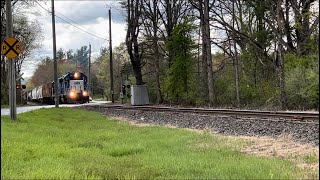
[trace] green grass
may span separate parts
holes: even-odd
[[[246,155],[239,152],[239,148],[244,145],[245,141],[237,141],[211,135],[207,132],[200,133],[182,129],[177,129],[154,126],[138,127],[125,122],[120,122],[101,115],[99,113],[67,108],[42,109],[25,113],[19,114],[17,122],[11,122],[9,116],[1,116],[1,179],[281,179],[296,179],[306,175],[290,161],[274,158],[258,157]]]

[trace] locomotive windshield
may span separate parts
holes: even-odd
[[[84,89],[84,84],[83,80],[70,80],[70,90],[74,90],[78,93],[83,91]]]

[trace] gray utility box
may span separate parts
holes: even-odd
[[[147,85],[131,85],[131,105],[147,105],[149,104],[149,100],[148,91]]]

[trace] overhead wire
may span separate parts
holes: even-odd
[[[109,41],[108,39],[104,38],[89,32],[73,24],[66,20],[55,14],[55,16],[63,21],[84,32],[97,38],[103,39],[105,41]],[[35,1],[41,8],[45,10],[51,14],[52,12],[49,10],[43,7],[41,4],[36,1]],[[76,24],[80,26],[80,25],[71,19],[58,12],[61,16],[63,16],[71,21]],[[56,10],[55,12],[57,12]]]
[[[58,18],[62,20],[75,27],[91,35],[101,39],[105,41],[108,41],[108,39],[102,37],[91,33],[84,30],[80,28],[75,25],[68,22],[60,17],[57,16]],[[73,22],[75,23],[74,21],[69,18],[67,19],[69,19]],[[63,15],[60,13],[59,13],[59,14]],[[76,23],[77,24],[79,25],[80,24]]]

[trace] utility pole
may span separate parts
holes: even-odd
[[[110,85],[111,91],[111,98],[113,104],[114,102],[114,95],[113,80],[113,71],[112,56],[112,43],[111,28],[111,7],[109,10],[109,42],[110,58],[110,79],[111,87]]]
[[[9,100],[10,112],[11,120],[16,120],[17,113],[16,112],[16,86],[15,67],[15,59],[13,58],[7,58],[7,60],[9,63]],[[6,33],[7,37],[13,37],[13,33],[12,18],[11,0],[6,0]]]
[[[124,93],[123,92],[123,72],[121,69],[120,74],[120,79],[121,77],[120,82],[120,88],[121,86],[120,92],[121,104],[123,104]]]
[[[56,49],[56,41],[55,24],[55,19],[54,4],[54,0],[51,0],[52,8],[52,25],[53,41],[53,50],[54,66],[54,87],[55,103],[55,107],[58,108],[59,106],[58,88],[58,83],[57,70],[57,66]]]
[[[90,97],[91,93],[91,84],[90,86],[91,80],[91,76],[90,72],[91,66],[91,45],[89,42],[89,51],[88,66],[88,89],[89,93],[88,93]]]

